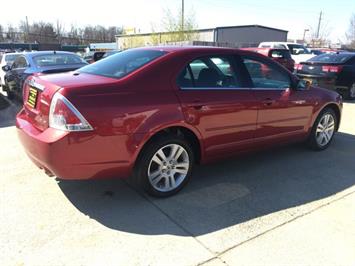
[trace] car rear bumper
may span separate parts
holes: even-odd
[[[49,128],[44,131],[40,131],[33,126],[27,119],[26,112],[23,110],[17,115],[16,122],[18,136],[27,154],[34,163],[40,168],[45,170],[47,174],[56,176],[61,179],[75,179],[110,178],[114,177],[123,178],[128,177],[131,173],[132,165],[128,159],[130,157],[128,149],[125,148],[128,136],[99,136],[93,132],[67,132]]]

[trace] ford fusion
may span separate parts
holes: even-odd
[[[223,48],[195,47],[152,47],[134,49],[121,52],[79,69],[74,72],[30,77],[26,81],[24,87],[24,106],[17,116],[17,126],[19,138],[32,161],[50,175],[54,175],[61,179],[131,178],[152,195],[162,197],[173,195],[184,187],[191,177],[193,165],[211,162],[236,154],[293,142],[303,142],[315,150],[324,150],[329,146],[339,125],[342,107],[341,97],[336,92],[314,87],[299,79],[273,60],[249,51]]]

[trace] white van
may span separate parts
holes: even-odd
[[[315,56],[315,55],[310,52],[306,47],[300,44],[288,42],[261,42],[258,47],[261,48],[271,48],[284,49],[288,49],[290,52],[293,60],[297,63],[303,62]]]
[[[0,54],[0,86],[6,85],[5,84],[4,79],[4,77],[6,73],[2,68],[3,67],[6,65],[11,65],[16,58],[20,55],[22,54],[20,53],[6,53],[1,56]]]

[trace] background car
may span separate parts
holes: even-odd
[[[315,56],[315,55],[310,52],[306,47],[300,44],[288,42],[261,42],[258,47],[261,48],[270,48],[287,49],[290,51],[292,58],[297,63],[301,63],[299,62],[305,61]]]
[[[5,53],[0,56],[0,86],[1,86],[5,85],[4,78],[6,71],[3,70],[3,67],[7,65],[10,66],[11,66],[15,59],[20,55],[22,54],[18,53]]]
[[[294,69],[295,62],[292,58],[290,53],[289,50],[285,49],[269,48],[243,48],[243,50],[247,50],[259,53],[271,58],[282,65],[293,73]]]
[[[87,63],[91,64],[97,61],[98,61],[103,58],[103,57],[106,52],[102,51],[97,51],[93,52],[90,52],[84,55],[84,59]]]
[[[22,89],[24,81],[31,75],[40,73],[44,74],[66,72],[75,70],[88,64],[83,59],[74,53],[57,51],[42,51],[40,52],[32,52],[20,54],[15,60],[11,66],[5,66],[2,68],[6,73],[5,78],[4,76],[5,84],[3,90],[7,92],[9,98],[12,98],[16,95],[22,97]]]
[[[77,70],[74,75],[69,73],[31,77],[24,87],[24,108],[17,116],[16,124],[19,138],[33,162],[50,174],[62,179],[121,178],[130,177],[149,193],[155,196],[166,197],[176,193],[185,186],[191,177],[193,164],[210,162],[240,153],[292,142],[305,142],[314,150],[324,150],[329,146],[339,125],[342,106],[340,94],[327,90],[308,86],[279,64],[268,58],[252,52],[234,49],[204,47],[150,47],[127,50]],[[262,69],[268,69],[266,76]]]
[[[295,66],[296,74],[303,79],[314,85],[338,91],[340,93],[346,98],[351,100],[355,99],[355,53],[344,52],[340,53],[328,53],[322,54]]]
[[[105,53],[102,57],[102,59],[108,57],[117,53],[122,52],[119,50],[113,50],[109,51],[105,52]]]

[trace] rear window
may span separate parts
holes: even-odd
[[[116,78],[121,78],[138,69],[152,61],[160,57],[167,52],[156,50],[133,50],[135,49],[121,52],[103,59],[93,64],[84,67],[79,70],[79,72],[104,76]]]
[[[288,44],[288,49],[289,47],[290,52],[292,55],[305,54],[309,54],[311,53],[307,48],[302,45],[296,44]]]
[[[76,55],[72,54],[61,54],[55,53],[57,54],[52,54],[38,55],[33,57],[34,64],[40,67],[48,66],[65,65],[82,64],[86,64],[86,62],[80,57]]]
[[[337,54],[325,53],[312,58],[307,61],[312,62],[330,63],[344,63],[352,58],[355,55],[347,54]]]
[[[5,55],[5,61],[6,63],[10,63],[14,62],[16,58],[20,56],[20,54],[12,54],[10,55]]]

